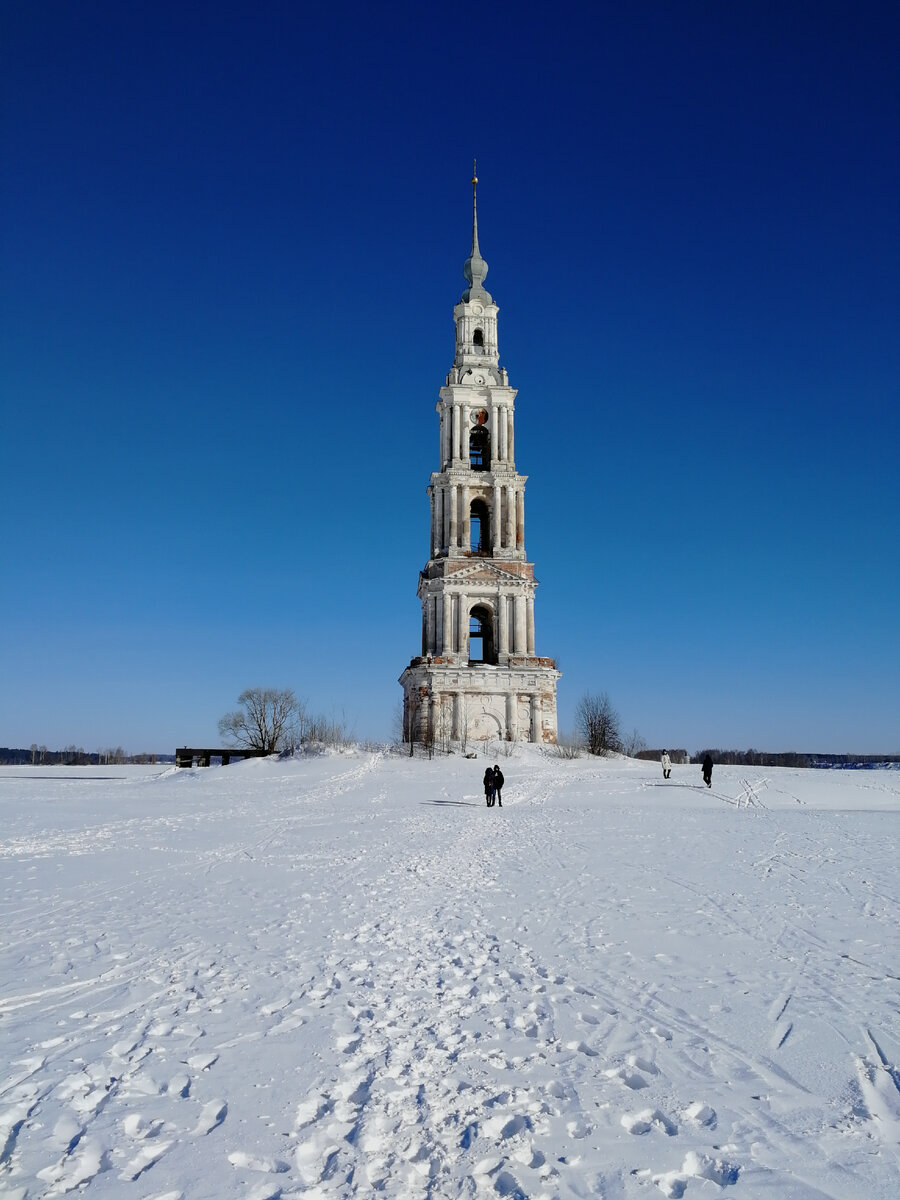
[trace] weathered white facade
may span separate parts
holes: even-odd
[[[476,177],[473,181],[473,249],[463,268],[468,286],[453,311],[456,333],[454,363],[439,394],[440,470],[432,474],[428,491],[431,509],[430,559],[420,575],[418,594],[422,604],[422,650],[399,677],[404,690],[404,739],[410,741],[459,741],[493,739],[555,743],[557,738],[556,689],[559,673],[553,660],[535,655],[534,599],[536,583],[532,564],[527,561],[524,540],[524,498],[526,477],[517,473],[514,454],[515,392],[499,362],[496,304],[483,286],[488,268],[478,249]]]

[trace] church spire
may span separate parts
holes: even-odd
[[[483,286],[483,282],[488,272],[488,265],[481,255],[478,242],[477,207],[477,160],[473,160],[473,223],[472,246],[471,252],[463,267],[463,274],[469,286],[462,296],[462,302],[468,302],[476,298],[488,303],[492,302],[492,298]]]

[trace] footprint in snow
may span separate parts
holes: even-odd
[[[622,1067],[605,1070],[604,1073],[608,1078],[618,1080],[626,1087],[634,1091],[643,1089],[649,1086],[648,1082],[642,1075],[635,1071]]]
[[[128,1165],[119,1175],[120,1180],[131,1182],[135,1181],[159,1161],[172,1145],[171,1141],[165,1142],[155,1142],[151,1145],[142,1146],[136,1155]]]
[[[194,1137],[207,1135],[223,1123],[227,1115],[228,1109],[227,1102],[220,1100],[215,1100],[204,1105],[193,1133]]]
[[[714,1109],[707,1105],[701,1102],[694,1102],[684,1111],[684,1118],[699,1126],[715,1127],[717,1119],[717,1115]]]
[[[228,1160],[232,1166],[246,1170],[270,1174],[281,1174],[290,1170],[290,1164],[282,1160],[264,1156],[260,1156],[241,1151],[235,1151],[228,1154]]]
[[[678,1131],[677,1125],[658,1109],[646,1109],[637,1113],[623,1114],[620,1120],[623,1127],[630,1133],[634,1135],[642,1135],[648,1133],[655,1126],[659,1127],[669,1136],[675,1136]]]
[[[187,1064],[192,1070],[200,1072],[208,1070],[217,1062],[219,1057],[217,1053],[207,1053],[209,1054],[197,1055],[192,1057],[187,1060]]]

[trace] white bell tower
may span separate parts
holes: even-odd
[[[422,648],[399,678],[404,691],[404,741],[460,742],[491,739],[553,743],[557,740],[556,685],[560,675],[553,660],[535,655],[534,595],[537,584],[524,545],[524,498],[526,477],[517,473],[514,454],[515,389],[509,386],[506,370],[498,365],[497,306],[483,284],[489,269],[478,247],[477,174],[473,179],[473,229],[471,253],[462,268],[468,286],[453,311],[456,335],[455,357],[436,406],[440,419],[440,469],[432,474],[428,491],[431,507],[430,559],[420,575],[418,595],[422,603]]]

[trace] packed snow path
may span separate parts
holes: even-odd
[[[900,1175],[900,946],[897,897],[898,773],[717,769],[709,792],[695,767],[676,767],[667,783],[655,764],[558,759],[528,750],[501,762],[507,778],[502,808],[485,809],[480,783],[485,760],[388,758],[370,754],[181,771],[0,769],[0,981],[0,1197],[18,1200],[74,1194],[156,1200],[516,1197],[770,1197],[794,1200],[896,1200]]]

